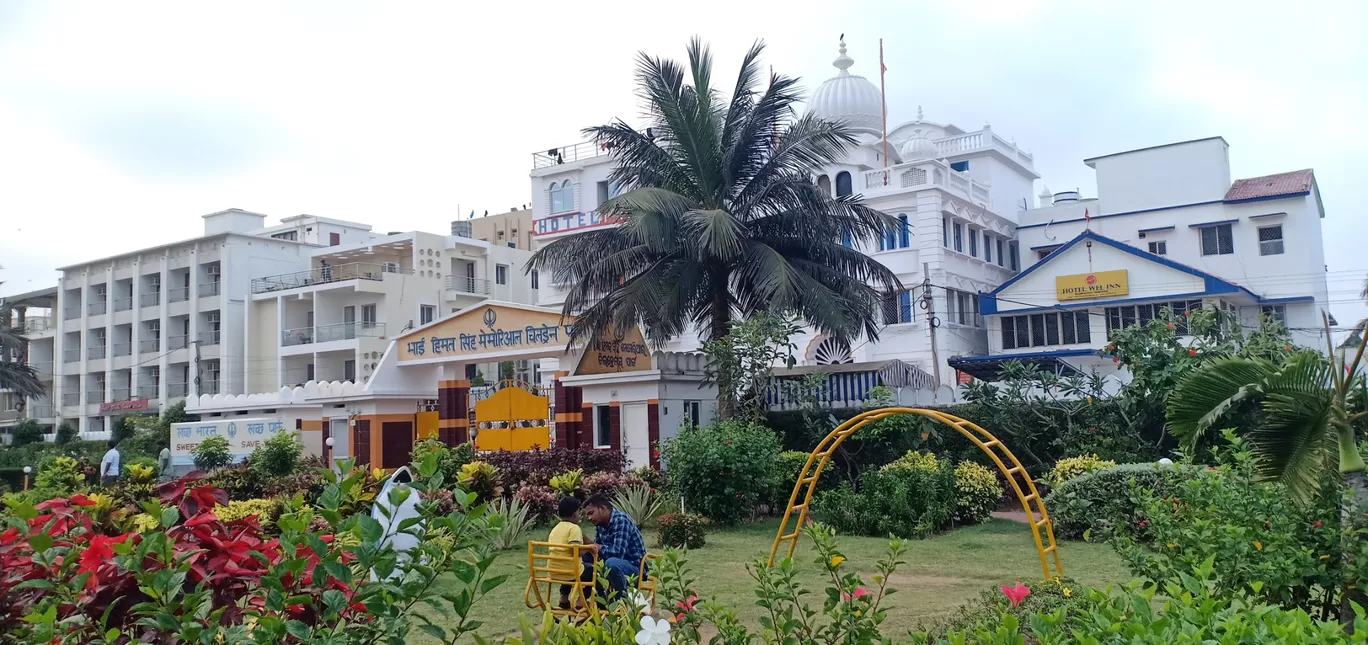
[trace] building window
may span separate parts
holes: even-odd
[[[885,235],[880,238],[880,250],[889,250],[901,248],[908,248],[910,245],[910,227],[907,215],[901,213],[897,219],[898,222],[896,226],[886,231]]]
[[[883,317],[885,325],[909,323],[913,322],[913,311],[910,291],[903,291],[893,294],[888,294],[883,301]]]
[[[852,180],[849,172],[843,171],[836,175],[836,195],[838,198],[850,196],[852,193]]]
[[[978,233],[977,229],[970,228],[968,232],[969,236],[969,249],[970,247],[969,255],[972,257],[978,257]]]
[[[906,248],[910,247],[910,238],[911,236],[909,220],[906,214],[900,214],[898,218],[900,222],[899,239],[899,248]]]
[[[341,242],[341,238],[340,233],[336,232],[330,232],[329,235],[329,246],[338,246]]]
[[[993,256],[992,252],[993,250],[993,239],[986,232],[983,237],[984,253],[984,258],[985,262],[991,263]]]
[[[943,218],[943,247],[950,248],[949,235],[949,218]]]
[[[507,245],[510,248],[517,248],[516,243],[517,242],[508,242]]]
[[[539,274],[537,270],[532,270],[530,273],[530,281],[531,289],[535,290],[539,290]]]
[[[699,427],[701,420],[701,401],[683,401],[683,419],[688,422],[693,427]]]
[[[1284,245],[1281,225],[1274,225],[1276,226],[1262,227],[1258,228],[1258,234],[1260,253],[1261,256],[1273,255],[1279,255],[1284,253]]]
[[[996,240],[997,252],[997,264],[1000,266],[1004,266],[1005,260],[1004,255],[1004,241],[1001,239]]]
[[[963,225],[958,222],[954,222],[952,225],[953,230],[954,250],[963,253]]]
[[[1089,314],[1085,310],[1074,312],[1053,312],[1041,314],[1002,317],[1001,339],[1003,350],[1011,349],[1057,345],[1087,344],[1091,343]]]
[[[1231,224],[1220,224],[1212,226],[1202,227],[1200,231],[1201,241],[1201,256],[1233,254],[1233,236]]]
[[[362,322],[363,328],[373,328],[377,326],[377,307],[374,303],[361,306]]]
[[[496,266],[496,284],[501,285],[506,285],[507,283],[508,266],[500,264]]]
[[[435,305],[420,305],[420,325],[427,325],[434,321],[437,309]]]
[[[979,306],[977,294],[947,289],[947,321],[961,325],[977,327],[981,325],[981,318],[979,314]]]
[[[965,161],[954,162],[950,164],[951,169],[955,171],[962,172],[967,172],[969,168],[969,163],[967,160]]]
[[[1019,271],[1019,247],[1017,242],[1009,242],[1010,261],[1009,266],[1012,271]]]
[[[552,182],[549,192],[550,206],[550,213],[556,213],[568,211],[574,209],[574,184],[568,179],[560,183]]]
[[[1185,300],[1138,305],[1105,308],[1106,329],[1109,339],[1114,330],[1123,329],[1135,324],[1144,325],[1155,319],[1162,319],[1164,308],[1170,308],[1176,334],[1180,336],[1189,334],[1187,312],[1202,309],[1202,300]]]
[[[297,241],[297,231],[288,231],[284,232],[271,235],[272,238],[277,239],[291,241]]]
[[[1060,245],[1055,245],[1044,248],[1036,249],[1038,256],[1038,260],[1043,260],[1060,247]]]
[[[1261,315],[1275,319],[1284,326],[1287,326],[1286,311],[1286,305],[1266,305],[1261,307]]]
[[[355,382],[356,378],[356,361],[353,359],[344,361],[344,369],[343,380]]]
[[[827,175],[820,175],[817,180],[817,185],[824,195],[828,197],[832,196],[831,181]]]
[[[1152,241],[1148,243],[1148,249],[1151,254],[1163,256],[1167,254],[1166,241]]]
[[[611,448],[611,408],[607,405],[594,406],[594,448]]]
[[[465,364],[465,378],[468,380],[475,379],[478,374],[478,366],[475,364]]]

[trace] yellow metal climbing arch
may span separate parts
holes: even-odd
[[[970,421],[934,410],[917,408],[890,407],[867,411],[850,419],[828,434],[812,452],[797,480],[769,556],[769,564],[773,566],[782,543],[789,543],[786,557],[792,557],[796,549],[820,475],[834,452],[846,438],[865,425],[893,415],[908,414],[930,418],[951,427],[970,440],[992,459],[1006,479],[1023,507],[1033,534],[1045,579],[1063,575],[1062,565],[1048,513],[1032,479],[1014,455],[993,435]]]

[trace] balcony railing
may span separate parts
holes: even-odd
[[[150,400],[157,399],[159,395],[159,386],[154,384],[150,386],[146,385],[138,387],[138,398],[144,400]]]
[[[350,263],[316,268],[305,271],[253,279],[250,289],[254,295],[301,287],[357,279],[382,281],[384,273],[411,273],[411,271],[401,271],[393,265],[368,264],[363,263]]]
[[[50,382],[53,378],[54,362],[36,362],[28,364],[35,372],[40,380],[41,381]]]
[[[199,394],[209,394],[211,395],[220,393],[220,384],[218,380],[202,379],[199,389]]]
[[[182,397],[188,396],[188,383],[168,383],[167,396],[171,398]]]
[[[98,390],[88,390],[86,394],[86,400],[87,404],[93,404],[106,402],[104,389],[100,389]]]
[[[55,322],[51,316],[39,316],[37,317],[26,317],[23,326],[23,332],[27,335],[39,334],[55,328]]]
[[[140,353],[154,353],[160,351],[160,339],[156,338],[144,339],[139,342]]]
[[[185,349],[188,345],[188,336],[184,335],[172,335],[167,337],[167,350]]]
[[[481,295],[488,295],[490,292],[490,281],[486,279],[452,275],[446,277],[446,289],[462,293]]]
[[[115,388],[111,390],[111,401],[126,401],[131,399],[131,388]]]
[[[586,141],[571,145],[532,153],[534,169],[549,167],[565,163],[571,163],[603,156],[609,154],[611,148],[605,145],[590,141]]]
[[[220,290],[221,286],[220,282],[213,282],[199,284],[198,295],[200,298],[216,296],[220,295]]]
[[[63,359],[65,363],[75,363],[81,361],[81,352],[79,348],[67,348],[63,350]]]
[[[80,404],[80,394],[77,392],[67,392],[62,395],[61,400],[63,406],[75,406]]]
[[[87,306],[88,315],[98,315],[105,314],[107,310],[107,303],[104,301],[90,302]]]
[[[91,347],[87,348],[86,356],[88,360],[104,359],[106,356],[107,350],[106,346],[101,346]]]
[[[385,323],[351,322],[319,326],[315,328],[305,328],[287,329],[282,332],[281,341],[282,346],[293,346],[352,339],[363,337],[378,338],[385,336]]]
[[[220,345],[221,331],[217,330],[212,330],[198,333],[198,340],[203,345]]]
[[[127,343],[117,343],[112,346],[113,356],[127,356],[132,354],[132,342]]]
[[[114,300],[114,311],[123,311],[132,309],[133,302],[133,298],[130,296],[125,298],[119,298]]]
[[[189,287],[182,287],[180,288],[176,288],[168,289],[168,296],[169,302],[179,302],[188,300],[189,294]]]
[[[161,295],[159,290],[151,293],[145,293],[140,295],[140,303],[141,307],[150,307],[159,306],[161,303]]]
[[[67,305],[63,310],[64,320],[73,320],[81,317],[81,307],[78,303],[77,305]]]
[[[34,405],[29,407],[30,418],[39,419],[44,419],[56,417],[56,408],[52,405]]]

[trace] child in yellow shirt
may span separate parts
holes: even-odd
[[[563,497],[558,504],[558,515],[561,521],[550,531],[548,542],[569,545],[584,545],[582,529],[578,523],[581,504],[579,500],[573,497]],[[583,562],[576,562],[574,570],[567,566],[563,574],[555,577],[571,581],[578,579],[583,580],[592,580],[593,571],[586,571]],[[569,609],[571,604],[570,598],[571,584],[561,584],[560,590],[559,606],[563,609]],[[574,551],[568,547],[550,547],[548,550],[551,555],[570,558]]]

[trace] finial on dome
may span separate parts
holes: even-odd
[[[844,39],[844,35],[842,32],[839,43],[839,56],[833,62],[833,66],[841,70],[840,75],[849,75],[848,69],[853,65],[854,60],[846,55],[847,49]]]
[[[922,106],[918,104],[917,117],[917,121],[922,121],[923,119],[923,113]]]

